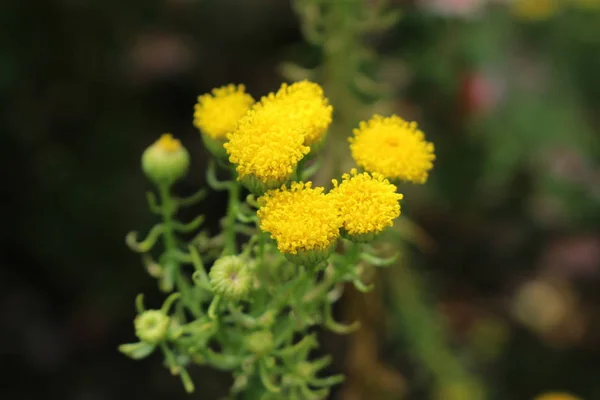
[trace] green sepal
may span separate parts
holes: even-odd
[[[398,253],[391,257],[387,258],[381,258],[375,255],[367,253],[361,253],[360,258],[365,261],[374,266],[381,267],[386,267],[394,264],[397,260],[400,254]]]
[[[156,347],[155,345],[149,343],[143,342],[136,342],[138,343],[123,344],[118,347],[118,350],[122,353],[133,359],[137,360],[142,359],[146,357],[152,353]]]
[[[324,326],[333,332],[340,334],[348,334],[353,332],[360,328],[360,322],[356,321],[349,325],[345,325],[337,322],[333,319],[332,312],[332,305],[328,303],[325,306],[325,315]]]
[[[142,253],[150,251],[158,239],[164,231],[164,226],[161,224],[156,224],[150,231],[147,236],[143,241],[139,242],[137,240],[137,232],[133,231],[126,235],[126,243],[132,251]]]

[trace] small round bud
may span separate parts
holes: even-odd
[[[258,331],[251,334],[245,338],[245,343],[247,347],[251,352],[260,356],[266,355],[273,349],[274,345],[273,334],[269,331]]]
[[[247,297],[252,287],[253,281],[252,273],[248,264],[248,260],[238,256],[225,256],[215,261],[209,273],[210,281],[216,295],[221,295],[230,300],[239,300]]]
[[[167,335],[170,322],[170,318],[162,312],[158,310],[148,310],[137,316],[134,321],[135,331],[139,339],[147,343],[156,344],[164,340]]]
[[[142,156],[142,169],[148,178],[157,184],[162,184],[171,185],[186,174],[189,166],[189,154],[186,149],[182,146],[180,141],[176,139],[169,133],[163,135],[157,141],[146,149]]]

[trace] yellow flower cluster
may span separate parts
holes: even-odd
[[[194,109],[194,125],[204,134],[213,139],[225,141],[227,134],[232,132],[235,128],[239,120],[250,108],[253,104],[254,100],[251,95],[245,93],[245,85],[229,85],[213,89],[212,93],[199,96],[198,101]]]
[[[397,180],[424,183],[435,159],[433,143],[427,142],[415,123],[408,122],[394,115],[386,118],[376,115],[368,121],[361,122],[349,140],[352,155],[358,165],[368,171],[360,173],[355,169],[342,177],[341,183],[333,179],[334,188],[327,195],[322,187],[313,188],[311,182],[294,182],[287,184],[301,160],[313,149],[323,141],[332,119],[333,110],[319,85],[307,80],[288,85],[284,83],[277,92],[269,94],[253,105],[253,98],[245,93],[243,86],[230,85],[213,90],[212,94],[200,95],[194,116],[194,124],[202,131],[204,140],[210,147],[215,139],[224,154],[235,167],[240,181],[255,194],[260,194],[258,216],[261,229],[271,235],[281,253],[294,262],[302,264],[314,264],[327,259],[341,233],[353,241],[368,242],[393,223],[401,211],[399,202],[403,197],[389,180]]]
[[[423,132],[418,129],[416,122],[408,122],[395,115],[386,118],[376,115],[368,121],[360,123],[359,127],[353,131],[354,137],[349,138],[351,152],[354,159],[359,166],[370,172],[376,172],[390,179],[406,181],[417,183],[423,183],[427,180],[428,172],[432,169],[435,158],[433,143],[425,141]]]
[[[270,233],[272,238],[276,240],[278,249],[285,255],[299,257],[301,262],[314,263],[327,258],[339,236],[339,230],[342,225],[342,220],[337,206],[330,196],[323,193],[324,189],[319,187],[313,188],[311,182],[293,182],[289,188],[285,186],[268,192],[258,199],[259,205],[258,216],[260,220],[260,228],[264,231]],[[306,261],[306,257],[312,258]]]
[[[381,175],[377,173],[370,174],[365,172],[358,174],[356,169],[352,169],[351,174],[343,174],[343,180],[339,185],[337,180],[333,180],[334,188],[330,193],[333,197],[340,210],[343,220],[343,228],[345,232],[352,240],[362,242],[371,240],[388,226],[393,226],[393,220],[400,215],[400,207],[399,202],[404,196],[395,192],[397,188]]]
[[[289,86],[284,84],[278,92],[264,97],[240,119],[235,130],[228,136],[229,142],[224,145],[229,156],[229,161],[235,165],[240,179],[254,192],[261,192],[278,187],[290,179],[299,161],[310,151],[309,145],[322,138],[331,121],[332,108],[323,96],[322,89],[315,83],[304,81]]]

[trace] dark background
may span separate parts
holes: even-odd
[[[133,341],[134,297],[145,292],[148,304],[161,304],[156,285],[125,245],[124,236],[130,230],[146,231],[154,223],[143,194],[150,187],[139,168],[140,153],[163,132],[173,132],[192,153],[192,171],[177,189],[187,195],[203,184],[207,154],[191,119],[196,96],[226,83],[243,83],[256,98],[280,86],[282,61],[323,62],[322,49],[304,43],[298,18],[287,1],[267,0],[35,1],[8,1],[0,3],[0,61],[2,208],[0,275],[0,398],[9,399],[61,398],[66,399],[187,398],[179,382],[164,369],[157,355],[136,363],[116,351],[119,344]],[[420,122],[439,155],[432,177],[425,187],[405,187],[404,213],[423,230],[408,229],[418,245],[410,245],[411,267],[420,278],[423,302],[437,329],[443,325],[444,346],[475,376],[487,385],[492,398],[527,399],[545,391],[565,390],[589,399],[600,399],[600,203],[600,175],[598,139],[600,94],[600,12],[572,8],[543,21],[525,21],[499,9],[477,21],[432,13],[413,2],[393,2],[405,11],[402,20],[384,33],[367,37],[366,46],[382,56],[370,71],[380,81],[394,88],[388,102],[394,111]],[[390,398],[430,399],[435,376],[408,332],[415,326],[428,330],[432,325],[411,324],[391,298],[375,305],[386,322],[370,345],[396,377],[409,383]],[[197,367],[192,373],[199,391],[193,397],[211,399],[223,395],[229,376]],[[195,211],[208,214],[208,227],[215,232],[224,209],[224,196],[214,193]],[[334,352],[343,371],[348,352],[325,337],[325,350]],[[354,394],[339,390],[338,398],[378,398]]]

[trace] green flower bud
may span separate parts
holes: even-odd
[[[369,243],[379,236],[380,232],[370,232],[359,234],[352,234],[348,233],[345,229],[341,229],[341,236],[355,243]]]
[[[157,184],[162,184],[171,185],[186,174],[189,166],[189,154],[186,149],[182,146],[179,140],[173,138],[172,134],[163,134],[157,141],[146,149],[142,156],[142,169],[148,178]]]
[[[289,181],[290,176],[280,180],[271,180],[264,182],[255,175],[246,175],[241,178],[241,182],[253,195],[260,196],[269,190],[274,189],[280,188],[284,184]]]
[[[274,345],[273,334],[269,331],[258,331],[251,334],[245,338],[245,342],[246,346],[251,352],[260,356],[266,355],[273,349]]]
[[[298,250],[296,254],[284,253],[284,256],[291,262],[297,265],[313,266],[319,264],[319,263],[328,259],[335,247],[336,243],[335,242],[330,246],[323,249]]]
[[[152,344],[158,344],[166,338],[170,322],[170,318],[162,312],[158,310],[148,310],[138,315],[134,321],[135,331],[138,338],[144,342]]]
[[[252,288],[253,281],[253,277],[248,260],[238,256],[225,256],[215,261],[209,273],[210,281],[215,294],[220,295],[229,300],[238,300],[246,298]]]

